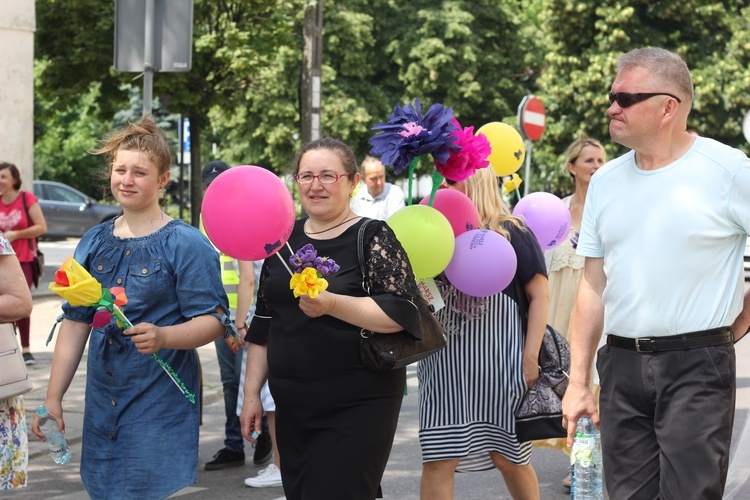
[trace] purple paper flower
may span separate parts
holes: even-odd
[[[317,252],[312,244],[308,243],[299,249],[289,258],[289,262],[294,269],[294,273],[300,273],[307,268],[314,268],[320,277],[339,271],[340,267],[334,260],[328,257],[318,257]]]
[[[317,257],[314,262],[314,266],[317,270],[321,276],[326,276],[329,274],[339,271],[340,267],[334,260],[327,257]]]
[[[313,246],[314,245],[308,243],[296,251],[289,259],[289,263],[293,266],[296,273],[301,272],[304,268],[311,267],[315,267],[314,263],[317,257],[317,252]]]
[[[393,173],[398,174],[406,170],[414,157],[430,153],[436,162],[444,164],[448,159],[451,152],[458,152],[461,147],[455,144],[456,138],[452,134],[456,127],[452,122],[453,116],[452,108],[445,108],[442,104],[436,103],[431,106],[423,118],[420,100],[415,98],[415,106],[410,103],[402,108],[397,105],[387,122],[378,123],[372,130],[382,132],[372,137],[369,142],[372,146],[370,154],[380,157],[382,164],[393,166]]]

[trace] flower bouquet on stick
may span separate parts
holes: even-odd
[[[49,289],[65,299],[71,306],[96,307],[96,312],[91,326],[95,328],[105,326],[114,318],[118,326],[125,329],[133,327],[132,323],[125,315],[121,307],[127,304],[127,298],[124,288],[120,287],[104,288],[87,270],[70,256],[55,273],[55,281],[49,284]],[[195,404],[195,395],[191,393],[170,365],[155,354],[149,356],[156,361],[190,402]]]
[[[325,291],[328,286],[328,282],[324,277],[340,270],[340,266],[332,259],[328,257],[319,257],[313,245],[308,243],[292,254],[289,259],[290,268],[278,252],[277,255],[289,272],[291,276],[290,283],[290,288],[293,292],[295,299],[303,295],[307,295],[311,298],[316,298],[320,292]],[[291,252],[291,248],[287,242],[287,245]]]

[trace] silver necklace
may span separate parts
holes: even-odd
[[[344,224],[360,217],[361,216],[355,216],[348,219],[347,219],[336,225],[324,230],[315,232],[308,232],[306,228],[303,225],[303,232],[307,235],[315,235],[324,233],[334,229],[343,225]]]

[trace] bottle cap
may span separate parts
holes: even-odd
[[[43,417],[47,415],[48,413],[48,411],[44,405],[39,405],[37,408],[37,414],[41,417]]]

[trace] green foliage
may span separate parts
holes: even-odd
[[[607,95],[616,73],[615,61],[621,53],[641,46],[660,46],[677,52],[687,61],[693,76],[696,93],[689,125],[705,135],[737,147],[747,147],[740,130],[744,113],[750,106],[750,73],[748,69],[750,46],[747,21],[750,11],[743,2],[692,0],[653,2],[646,0],[612,0],[600,1],[578,0],[544,0],[542,13],[543,27],[551,44],[546,56],[547,66],[538,82],[541,89],[538,95],[545,103],[547,110],[547,126],[542,140],[534,146],[534,174],[531,180],[532,190],[544,190],[564,194],[572,191],[572,183],[561,162],[564,150],[581,131],[604,143],[609,159],[626,151],[608,139]]]
[[[741,132],[741,119],[750,105],[750,7],[742,1],[672,0],[446,0],[438,3],[430,0],[329,0],[324,3],[321,131],[351,143],[360,159],[367,154],[374,124],[386,120],[394,107],[420,98],[425,109],[437,101],[452,107],[463,126],[499,121],[515,124],[518,104],[528,91],[542,98],[547,110],[547,126],[542,139],[533,144],[530,190],[568,194],[573,186],[561,163],[564,149],[581,131],[603,142],[610,158],[625,151],[608,138],[607,95],[616,71],[614,62],[623,51],[654,44],[679,52],[687,61],[695,78],[696,96],[689,124],[704,135],[748,149]],[[289,171],[300,143],[299,91],[302,62],[304,8],[311,2],[303,0],[195,0],[193,66],[187,73],[157,73],[154,78],[155,114],[172,136],[173,113],[192,118],[193,176],[207,160],[222,159],[232,164],[256,164],[282,174]],[[139,81],[132,75],[113,71],[113,4],[94,0],[37,0],[37,111],[35,127],[37,176],[67,182],[87,191],[90,174],[100,168],[100,160],[86,155],[98,137],[114,124],[139,117]]]
[[[70,185],[96,199],[103,198],[106,183],[97,182],[98,175],[103,169],[102,159],[90,155],[89,151],[96,147],[98,138],[106,129],[105,125],[94,117],[99,111],[98,104],[101,99],[99,84],[93,83],[80,97],[76,105],[68,108],[58,107],[58,101],[37,101],[36,108],[37,114],[50,116],[46,121],[37,123],[34,151],[35,178],[59,181]]]

